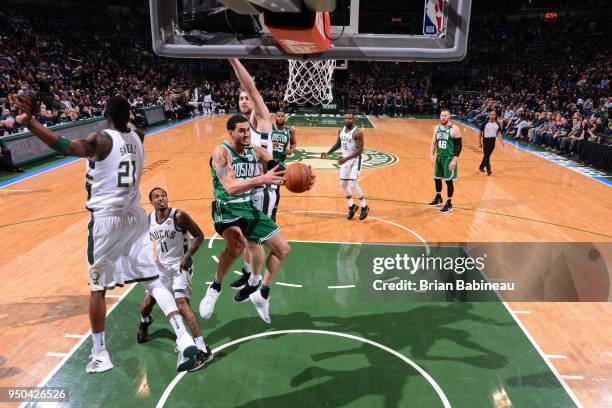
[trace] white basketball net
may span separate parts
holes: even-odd
[[[333,101],[332,86],[332,76],[335,68],[336,60],[330,60],[314,61],[308,60],[289,60],[289,76],[284,100],[289,103],[294,103],[300,105],[304,105],[310,103],[314,105],[323,104],[329,104]]]

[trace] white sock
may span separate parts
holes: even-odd
[[[105,345],[105,332],[103,331],[99,333],[93,333],[91,334],[93,343],[94,350],[94,354],[97,355],[106,350]]]
[[[350,207],[352,207],[354,205],[354,201],[352,197],[347,199],[348,205]]]
[[[255,286],[260,282],[262,278],[261,275],[257,275],[251,274],[251,275],[248,280],[249,287],[250,286]]]
[[[185,335],[188,335],[181,316],[178,313],[173,315],[169,318],[169,321],[174,330],[177,337],[178,338],[179,338]]]
[[[367,206],[366,201],[364,197],[360,197],[362,198],[359,198],[360,202],[360,206],[363,208]]]
[[[198,349],[204,352],[206,352],[208,351],[202,336],[198,337],[193,339]]]
[[[248,273],[252,273],[252,269],[250,263],[245,262],[243,266],[244,270]]]

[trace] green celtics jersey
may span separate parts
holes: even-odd
[[[222,145],[230,153],[231,159],[231,166],[235,175],[236,179],[247,179],[255,176],[257,162],[257,158],[254,151],[251,147],[245,147],[245,151],[243,155],[241,155],[225,140]],[[250,191],[245,192],[234,195],[228,194],[220,181],[212,164],[212,158],[211,161],[211,169],[213,182],[214,194],[215,199],[223,203],[246,202],[250,201]]]
[[[290,142],[290,133],[289,128],[285,127],[281,130],[277,129],[276,124],[273,124],[272,134],[273,152],[273,159],[278,162],[284,165],[287,156],[286,152]]]
[[[453,125],[449,123],[447,128],[443,128],[441,125],[437,125],[435,129],[436,141],[436,145],[437,155],[440,157],[449,157],[453,156],[454,148],[454,142],[451,133]]]

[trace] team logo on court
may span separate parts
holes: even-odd
[[[337,162],[340,156],[339,150],[325,159],[320,158],[321,153],[329,151],[330,146],[308,146],[301,146],[296,149],[292,156],[287,156],[286,164],[299,162],[308,165],[317,170],[336,170],[340,167]],[[370,169],[383,167],[392,165],[398,162],[398,157],[390,153],[382,151],[364,148],[362,167],[364,169]]]

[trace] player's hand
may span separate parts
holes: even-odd
[[[481,140],[479,143],[479,148],[483,148],[483,145]]]
[[[320,158],[323,159],[327,159],[328,157],[328,153],[324,152],[322,152]]]
[[[457,159],[455,158],[453,158],[449,164],[448,168],[452,171],[453,170],[454,170],[457,164]]]
[[[289,156],[293,155],[293,149],[291,148],[287,148],[286,153],[287,156]]]
[[[17,115],[16,120],[19,124],[25,124],[29,122],[32,117],[37,113],[39,109],[38,105],[32,96],[28,95],[21,94],[15,98],[16,102],[16,107],[21,113]]]
[[[263,184],[270,184],[279,185],[283,184],[284,180],[285,169],[277,165],[262,176]]]
[[[430,158],[433,164],[434,162],[435,164],[436,159],[436,155],[434,154],[433,153],[430,157]]]
[[[186,254],[181,260],[180,264],[180,268],[183,270],[188,270],[192,267],[193,263],[193,259],[191,257],[187,257]]]
[[[343,157],[340,157],[338,160],[338,164],[341,165],[345,163],[346,161],[347,163],[347,158]]]

